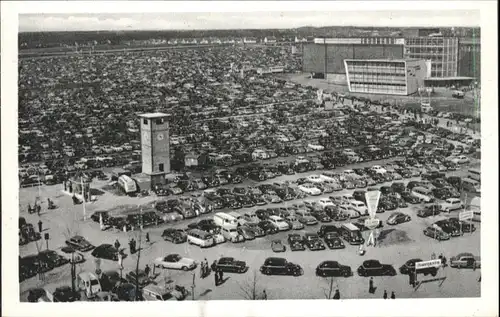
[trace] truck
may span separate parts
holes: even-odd
[[[475,256],[471,253],[459,253],[459,254],[455,256],[450,258],[450,267],[457,268],[480,268],[481,266],[481,260],[479,256]]]

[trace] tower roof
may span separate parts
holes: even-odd
[[[169,114],[162,113],[158,112],[154,112],[156,113],[146,113],[140,114],[137,116],[144,118],[152,119],[157,118],[169,117],[171,115]]]

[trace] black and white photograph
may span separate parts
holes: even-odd
[[[273,316],[287,316],[285,300],[300,306],[301,300],[326,300],[330,311],[339,303],[356,308],[377,298],[387,308],[400,300],[454,299],[479,316],[497,316],[498,306],[478,304],[498,291],[497,276],[490,274],[498,269],[498,219],[497,88],[497,65],[495,31],[483,29],[486,8],[497,9],[489,2],[453,9],[453,1],[432,9],[432,3],[421,8],[394,1],[369,11],[345,4],[340,11],[317,2],[313,11],[287,10],[287,4],[274,3],[275,10],[266,10],[264,3],[240,12],[234,1],[228,10],[210,10],[210,3],[189,3],[173,13],[167,3],[148,3],[148,12],[135,2],[135,9],[119,13],[119,0],[113,6],[117,12],[78,9],[16,12],[9,42],[2,29],[2,221],[15,233],[18,218],[18,245],[13,235],[3,236],[2,247],[10,242],[9,265],[9,298],[36,314],[40,303],[81,303],[104,302],[125,310],[141,303],[122,305],[116,302],[162,302],[163,313],[175,302],[231,302],[275,304]],[[15,52],[10,89],[4,89],[4,50],[9,46]],[[426,308],[425,302],[410,301],[401,308],[407,315]],[[485,41],[495,45],[487,61]],[[305,311],[317,309],[315,301],[307,301]],[[206,314],[194,308],[196,314],[222,316],[215,311]]]

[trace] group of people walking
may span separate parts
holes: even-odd
[[[369,284],[369,293],[371,294],[375,294],[377,288],[374,285],[373,277],[370,277]],[[387,290],[384,290],[383,297],[383,299],[388,299],[388,295]],[[393,299],[395,299],[396,298],[394,290],[393,292],[392,290],[390,298]],[[408,274],[411,276],[412,276],[412,274]]]

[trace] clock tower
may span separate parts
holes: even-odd
[[[139,115],[140,121],[142,164],[142,173],[150,175],[151,179],[151,186],[165,183],[165,174],[170,173],[170,155],[169,132],[169,115],[162,113],[148,113]]]

